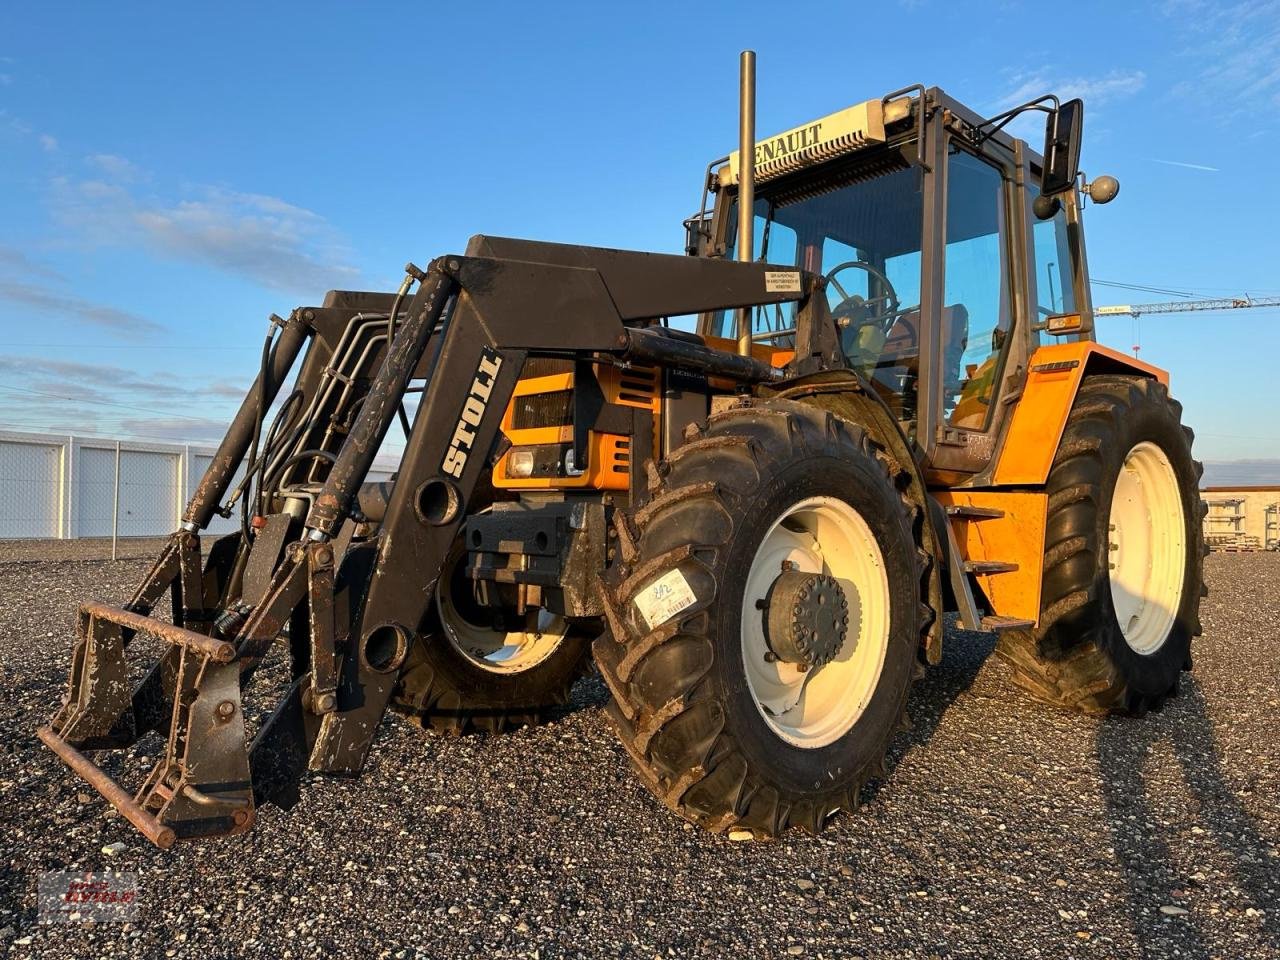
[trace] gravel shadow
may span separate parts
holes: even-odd
[[[1280,949],[1280,912],[1267,890],[1276,883],[1275,869],[1264,853],[1268,846],[1261,831],[1236,798],[1235,789],[1224,772],[1222,755],[1199,683],[1189,675],[1183,675],[1179,697],[1171,699],[1163,712],[1142,718],[1108,717],[1098,729],[1098,752],[1102,790],[1117,859],[1123,867],[1130,894],[1133,933],[1144,957],[1168,957],[1190,948],[1192,956],[1210,956],[1213,952],[1189,914],[1161,912],[1155,905],[1182,912],[1195,886],[1203,884],[1203,873],[1189,873],[1185,862],[1191,850],[1177,858],[1170,842],[1170,812],[1155,800],[1163,786],[1147,777],[1144,768],[1150,755],[1170,750],[1186,784],[1173,815],[1203,825],[1190,828],[1195,836],[1207,834],[1231,862],[1235,881],[1260,918],[1259,940],[1247,951],[1250,956],[1263,949]]]

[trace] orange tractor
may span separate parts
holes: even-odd
[[[1035,696],[1074,709],[1136,713],[1161,706],[1188,667],[1202,589],[1200,470],[1164,372],[1096,344],[1080,207],[1115,196],[1115,180],[1077,175],[1083,105],[1047,97],[986,119],[936,89],[904,88],[764,139],[754,137],[754,59],[745,59],[741,148],[709,166],[701,212],[687,221],[687,257],[474,236],[465,253],[413,267],[397,293],[337,292],[272,324],[259,376],[170,542],[125,607],[83,606],[67,699],[40,736],[156,843],[247,831],[260,804],[292,805],[305,772],[358,773],[387,708],[444,731],[538,722],[594,660],[612,696],[607,712],[644,782],[675,812],[708,828],[771,836],[854,807],[904,720],[910,682],[941,657],[947,611],[966,629],[999,631],[998,651]],[[161,736],[160,758],[135,789],[121,788],[87,755]],[[243,694],[272,656],[289,663],[277,705],[261,723],[245,722]],[[406,446],[393,481],[365,480],[390,430],[403,429]],[[1047,115],[1044,153],[1007,134],[1007,122],[1030,110]],[[161,658],[132,685],[125,656],[139,633],[161,641]],[[241,516],[240,531],[202,543],[214,514]]]

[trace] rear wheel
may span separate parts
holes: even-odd
[[[816,831],[835,811],[854,808],[865,780],[882,773],[885,750],[904,721],[908,689],[919,668],[921,558],[912,532],[918,512],[905,502],[892,477],[892,465],[858,427],[802,404],[776,401],[737,407],[712,417],[704,435],[682,446],[658,469],[659,483],[623,533],[635,551],[609,593],[612,631],[595,642],[596,661],[614,697],[609,710],[620,737],[647,785],[678,814],[715,831],[736,827],[771,837],[795,825]]]
[[[397,695],[397,708],[425,726],[456,734],[472,728],[496,733],[508,727],[536,724],[551,710],[567,703],[571,686],[587,667],[589,645],[586,630],[537,606],[519,614],[512,610],[495,610],[477,603],[464,567],[466,553],[459,542],[445,561],[434,603],[422,635],[410,653]]]
[[[1142,712],[1160,707],[1177,689],[1180,672],[1191,667],[1191,637],[1200,634],[1199,603],[1203,593],[1203,507],[1197,490],[1201,467],[1191,456],[1192,432],[1180,424],[1181,408],[1162,384],[1150,379],[1121,376],[1095,376],[1084,380],[1069,418],[1048,481],[1049,502],[1040,622],[1036,630],[1004,633],[996,650],[1012,667],[1017,681],[1039,699],[1088,712]]]

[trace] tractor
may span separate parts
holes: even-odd
[[[358,775],[388,709],[437,732],[497,731],[551,717],[593,665],[609,691],[605,712],[645,785],[675,813],[710,830],[771,838],[854,809],[905,720],[911,682],[941,660],[948,618],[963,630],[997,632],[996,651],[1031,695],[1063,709],[1133,714],[1161,708],[1189,667],[1203,589],[1199,466],[1164,371],[1096,343],[1082,220],[1083,205],[1110,201],[1119,183],[1078,172],[1084,105],[1048,96],[985,118],[936,88],[909,86],[763,139],[755,136],[754,55],[744,53],[738,149],[708,165],[698,213],[684,222],[684,256],[475,235],[462,253],[411,265],[396,292],[329,291],[321,304],[272,318],[256,379],[170,539],[125,606],[82,605],[66,697],[39,737],[155,844],[248,832],[261,805],[293,806],[309,773]],[[135,746],[143,736],[165,740],[136,789],[121,787],[89,754]],[[369,472],[396,429],[405,443],[393,478],[373,483]],[[1044,152],[1011,135],[1010,121],[1045,115]],[[269,711],[246,717],[246,696],[275,677]],[[141,634],[162,652],[141,670],[126,657]],[[214,538],[207,530],[216,516],[239,518],[239,530]]]

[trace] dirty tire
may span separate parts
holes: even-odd
[[[1197,488],[1203,468],[1191,456],[1193,433],[1181,424],[1181,406],[1158,381],[1131,376],[1088,376],[1079,389],[1047,481],[1048,507],[1040,624],[1035,630],[1002,633],[996,652],[1011,667],[1015,681],[1037,698],[1059,706],[1091,713],[1117,712],[1139,715],[1159,708],[1178,691],[1180,672],[1191,668],[1191,640],[1200,633],[1199,604],[1203,595],[1203,558],[1206,552],[1201,526],[1205,510]],[[1142,441],[1157,445],[1167,458],[1177,479],[1185,527],[1185,570],[1180,598],[1167,639],[1150,654],[1139,653],[1126,642],[1115,611],[1108,567],[1111,547],[1109,538],[1112,497],[1126,454]]]
[[[557,646],[541,661],[520,672],[502,673],[482,668],[462,654],[443,636],[437,607],[433,601],[418,641],[411,650],[394,697],[394,708],[422,727],[456,735],[471,731],[498,733],[513,727],[535,725],[568,702],[571,687],[590,665],[590,637],[597,633],[571,624]],[[462,549],[457,545],[444,566],[448,569]]]
[[[711,830],[745,829],[764,839],[796,826],[816,832],[835,811],[855,809],[865,781],[884,774],[884,755],[896,732],[904,727],[909,684],[921,672],[921,573],[927,564],[912,532],[920,511],[906,502],[894,477],[900,473],[859,427],[805,404],[779,400],[743,404],[717,414],[650,474],[650,499],[633,514],[618,517],[618,542],[624,558],[608,591],[609,631],[594,642],[595,660],[613,696],[607,712],[646,785],[676,813]],[[757,707],[746,682],[740,623],[746,576],[758,546],[776,517],[801,499],[830,496],[850,504],[869,527],[882,554],[890,601],[887,648],[881,673],[864,712],[848,731],[826,746],[798,747],[776,734]],[[632,601],[639,591],[678,568],[698,599],[673,617],[649,630]]]

